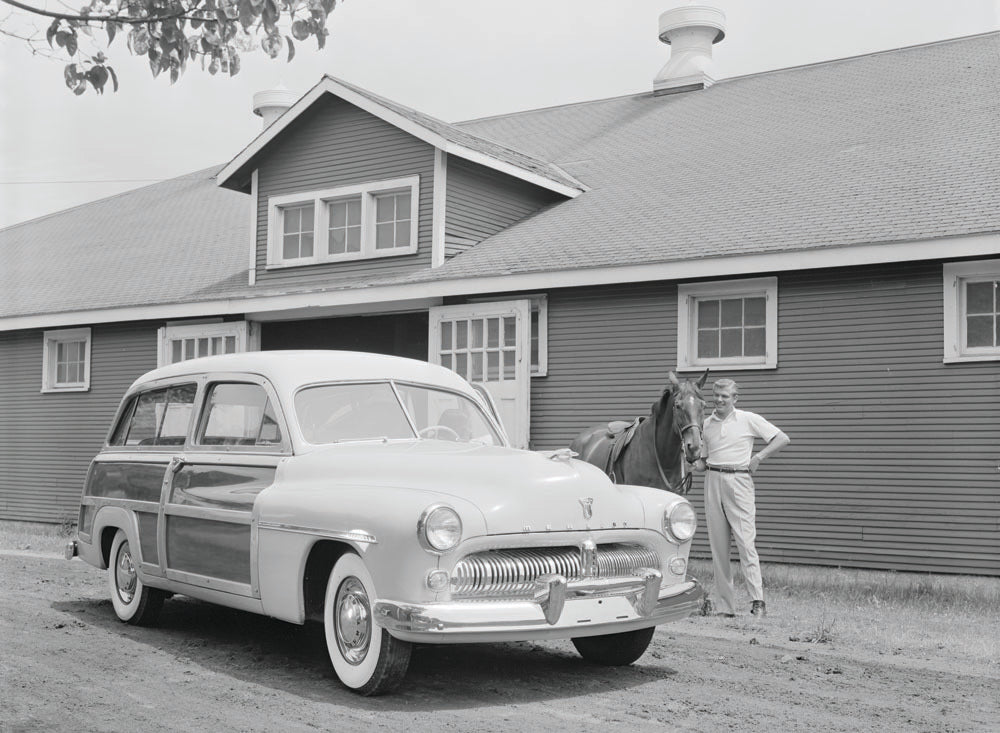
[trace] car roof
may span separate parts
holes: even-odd
[[[149,382],[175,377],[194,376],[210,372],[240,372],[261,375],[283,389],[294,389],[297,385],[331,381],[377,380],[392,379],[437,385],[469,393],[470,389],[467,382],[449,369],[422,361],[401,357],[360,352],[324,350],[281,350],[277,351],[249,352],[206,357],[182,361],[147,372],[133,383],[132,389]]]

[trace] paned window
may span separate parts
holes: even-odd
[[[257,329],[245,321],[196,324],[170,325],[159,330],[159,366],[201,357],[257,350]]]
[[[994,360],[1000,359],[1000,259],[944,264],[944,362]]]
[[[381,250],[408,246],[410,239],[410,191],[406,191],[379,195],[375,197],[376,209],[376,229],[375,248]]]
[[[378,181],[340,187],[332,189],[271,197],[269,201],[269,230],[268,267],[283,267],[410,254],[417,252],[417,203],[419,188],[419,175],[405,178]],[[320,240],[314,242],[313,232]]]
[[[314,205],[310,203],[305,205],[282,207],[283,234],[282,239],[282,258],[288,260],[313,257]]]
[[[360,196],[329,202],[328,251],[331,255],[360,252],[362,223],[361,217],[362,207],[362,200]]]
[[[722,366],[733,369],[775,368],[777,364],[777,282],[775,278],[754,279],[682,285],[678,287],[678,369],[689,369]]]
[[[89,390],[90,372],[91,332],[89,328],[46,331],[43,336],[43,367],[42,392],[84,391]]]

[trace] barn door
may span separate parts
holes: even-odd
[[[483,384],[495,401],[511,444],[515,447],[527,448],[529,435],[530,383],[530,324],[531,304],[529,300],[508,301],[436,307],[429,310],[429,361],[450,368],[469,381]]]

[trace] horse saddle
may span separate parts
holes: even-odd
[[[602,440],[598,442],[591,454],[593,458],[592,462],[603,467],[606,472],[613,482],[617,482],[614,467],[626,446],[630,443],[638,427],[645,418],[641,416],[632,421],[612,421],[607,424],[607,430]]]

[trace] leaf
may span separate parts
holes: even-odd
[[[114,39],[117,31],[117,24],[113,22],[108,22],[106,25],[106,30],[108,38],[108,45],[110,46]]]
[[[46,31],[46,39],[51,49],[53,47],[52,45],[53,39],[57,34],[60,22],[59,19],[55,19],[50,25]]]
[[[328,31],[324,28],[320,27],[316,34],[318,46],[318,49],[322,49],[325,47],[326,37],[328,35]]]
[[[95,90],[99,94],[103,94],[103,90],[108,78],[108,73],[105,67],[101,66],[95,66],[87,72],[86,77]]]
[[[299,19],[292,23],[291,30],[292,36],[297,40],[302,41],[308,38],[311,34],[310,23],[302,19]]]
[[[78,77],[77,64],[75,63],[64,66],[64,80],[68,88],[72,89],[76,85]]]
[[[76,55],[78,45],[77,37],[74,31],[72,34],[70,34],[66,41],[66,49],[70,56]]]
[[[179,76],[179,68],[171,68],[170,73],[170,82],[172,86],[178,80]]]
[[[295,55],[295,47],[291,37],[286,36],[286,39],[288,47],[288,51],[287,62],[291,62]]]
[[[86,83],[80,83],[73,89],[73,93],[78,96],[83,94],[86,90]]]
[[[108,66],[110,67],[106,67],[112,81],[113,85],[113,91],[116,92],[118,91],[119,87],[117,76],[112,67]]]
[[[60,47],[65,47],[67,40],[69,37],[69,33],[65,31],[59,30],[55,35],[56,44]]]
[[[234,76],[239,73],[241,67],[241,63],[239,55],[234,52],[231,57],[230,62],[230,66],[229,70],[230,76]]]

